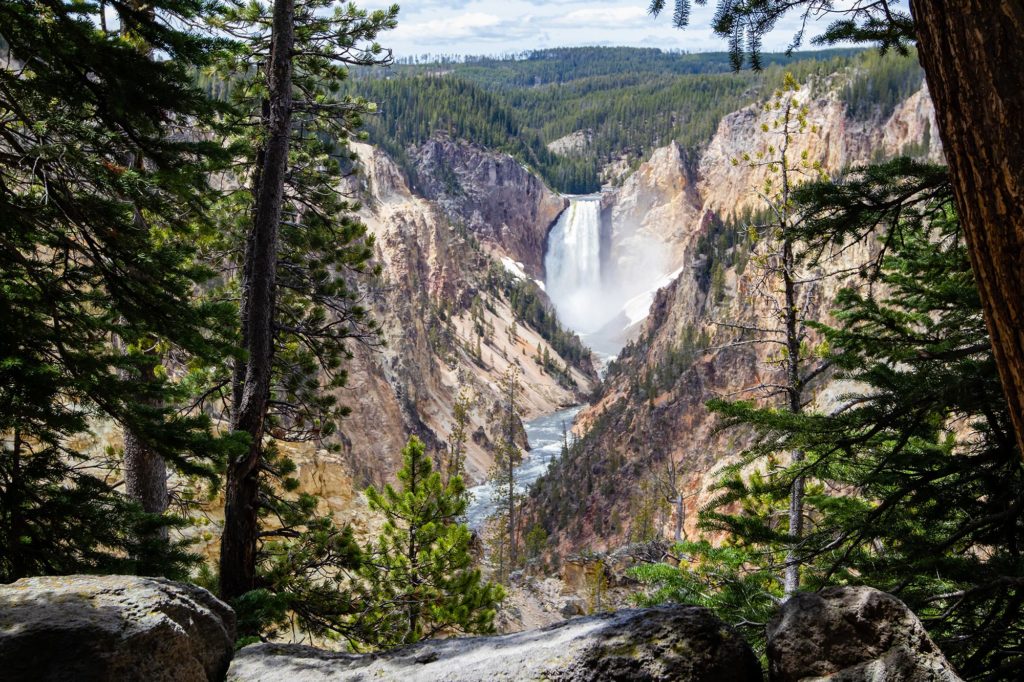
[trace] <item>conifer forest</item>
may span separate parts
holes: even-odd
[[[912,0],[467,0],[354,0],[0,0],[0,680],[567,680],[1012,682],[1024,678],[1024,2]]]

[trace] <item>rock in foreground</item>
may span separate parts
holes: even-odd
[[[8,585],[0,585],[0,675],[4,680],[65,681],[87,682],[94,680],[203,682],[222,679],[230,661],[235,637],[235,617],[232,610],[203,589],[162,579],[125,576],[30,577]]]
[[[763,675],[755,655],[742,637],[707,610],[699,607],[674,606],[640,610],[629,610],[579,619],[541,629],[501,636],[435,640],[380,654],[356,655],[331,653],[299,645],[257,644],[242,649],[234,658],[227,679],[238,682],[264,682],[283,680],[302,682],[357,680],[447,681],[456,682],[514,680],[544,680],[564,682],[617,680],[695,682],[760,682]]]
[[[869,587],[838,587],[824,590],[819,593],[801,593],[788,600],[768,625],[768,643],[769,677],[772,682],[799,682],[803,680],[846,682],[955,682],[961,680],[927,634],[918,618],[898,598]]]

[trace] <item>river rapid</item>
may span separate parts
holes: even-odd
[[[569,431],[578,413],[582,410],[581,405],[545,415],[523,423],[531,449],[525,453],[522,462],[516,469],[517,491],[525,493],[533,483],[546,472],[551,462],[561,456],[563,441],[563,433]],[[494,493],[494,488],[489,482],[470,488],[471,501],[467,509],[466,518],[469,527],[474,530],[479,530],[487,519],[495,513],[497,506]]]

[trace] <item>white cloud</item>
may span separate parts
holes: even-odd
[[[398,29],[380,36],[381,44],[394,49],[396,56],[430,53],[459,54],[504,54],[545,47],[591,45],[613,45],[655,47],[692,51],[725,50],[725,43],[711,31],[710,24],[716,2],[712,1],[705,6],[694,5],[689,29],[673,29],[669,16],[654,18],[647,14],[648,0],[407,0],[401,3]],[[795,24],[787,19],[765,42],[765,50],[784,50],[792,38]],[[355,0],[370,9],[389,5],[392,0]]]
[[[502,18],[497,15],[479,12],[468,12],[449,17],[417,21],[404,22],[400,21],[398,27],[392,32],[384,36],[385,41],[390,37],[403,41],[413,42],[427,40],[433,42],[464,39],[477,36],[500,26],[503,22]]]
[[[622,28],[627,25],[634,26],[642,23],[649,26],[653,25],[654,19],[649,15],[644,7],[637,4],[632,6],[610,7],[602,7],[573,10],[561,16],[555,16],[552,22],[558,25],[579,27],[584,26]]]

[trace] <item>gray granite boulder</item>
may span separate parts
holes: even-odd
[[[538,680],[554,682],[587,681],[762,682],[762,671],[750,646],[733,630],[705,608],[676,606],[629,610],[577,619],[541,629],[500,636],[434,640],[379,654],[355,655],[334,653],[299,645],[255,644],[238,651],[227,678],[236,682],[303,682],[372,680],[377,681],[400,680],[404,682]]]
[[[0,678],[6,681],[67,681],[84,682],[105,680],[161,682],[200,682],[223,679],[232,655],[235,636],[235,615],[231,609],[201,588],[162,579],[127,576],[79,576],[35,577],[0,586]]]
[[[954,682],[960,679],[930,638],[915,614],[896,597],[869,587],[836,587],[813,593],[800,593],[788,600],[767,626],[769,678],[772,682],[826,681],[831,682]]]

